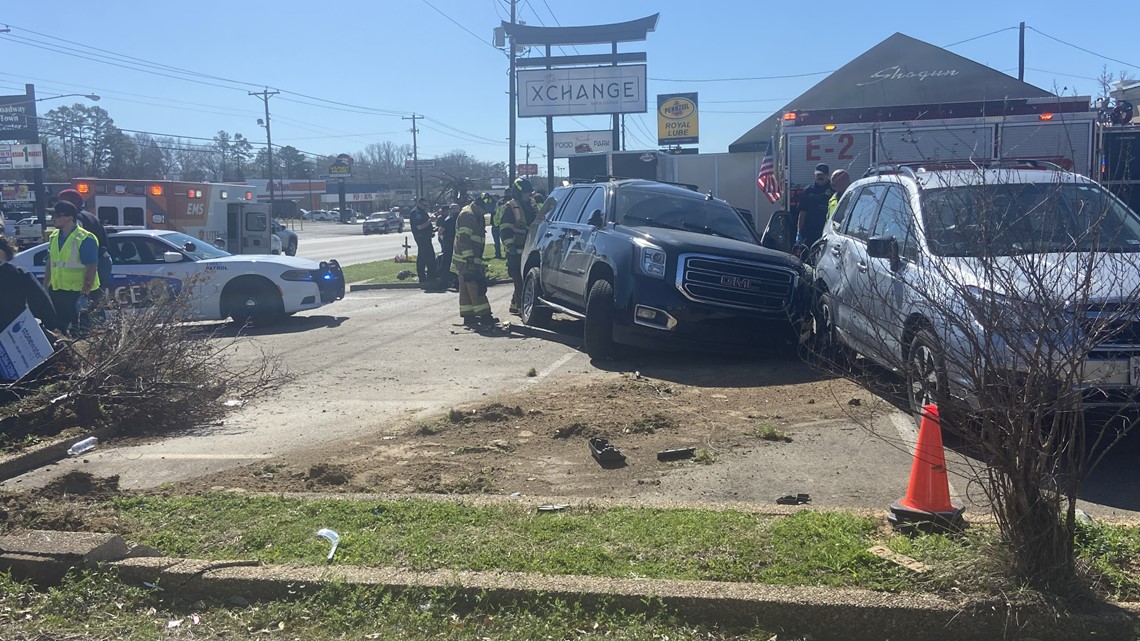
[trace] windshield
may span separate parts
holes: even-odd
[[[383,220],[387,215],[378,213],[376,214],[371,214],[366,220],[372,221]]]
[[[616,201],[616,223],[628,226],[646,226],[687,231],[728,238],[755,244],[756,237],[737,212],[723,202],[659,191],[626,188],[618,190]]]
[[[1092,183],[1018,183],[977,185],[931,189],[922,191],[923,219],[927,242],[932,253],[945,256],[994,256],[1081,251],[1140,252],[1140,218],[1106,191]]]
[[[218,248],[206,241],[178,232],[170,232],[168,233],[160,234],[159,237],[172,244],[199,260],[225,257],[232,255],[228,252]],[[187,249],[192,245],[193,249]]]

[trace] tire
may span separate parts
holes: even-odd
[[[295,256],[298,248],[297,241],[293,241],[290,245],[286,253],[290,256]]]
[[[536,326],[543,326],[550,321],[552,313],[551,309],[542,305],[538,299],[542,296],[540,277],[540,268],[532,267],[526,274],[523,286],[520,310],[520,318],[525,325]]]
[[[597,280],[591,287],[587,300],[584,332],[586,353],[593,359],[604,359],[612,357],[615,352],[615,346],[613,340],[613,332],[615,312],[614,292],[612,284],[607,280]]]
[[[279,293],[268,284],[246,283],[235,286],[225,293],[223,298],[229,315],[237,324],[265,324],[284,316],[283,304]]]
[[[811,350],[822,366],[830,368],[845,369],[851,364],[851,359],[846,349],[840,341],[834,325],[834,300],[828,291],[822,291],[817,294],[814,302],[810,321],[812,325],[812,337]]]
[[[949,399],[948,380],[943,351],[940,343],[929,329],[921,329],[915,335],[910,344],[907,354],[905,373],[908,400],[911,411],[917,421],[921,416],[922,407],[927,404],[937,404],[941,413],[952,408],[945,407]]]

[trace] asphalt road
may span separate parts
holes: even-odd
[[[342,266],[387,259],[404,252],[403,244],[407,242],[410,247],[409,252],[415,254],[415,243],[408,228],[402,233],[379,234],[363,235],[361,224],[345,224],[328,222],[294,221],[294,230],[298,235],[298,256],[315,260],[337,259]]]

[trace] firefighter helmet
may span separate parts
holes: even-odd
[[[533,184],[526,177],[519,177],[513,182],[513,186],[516,192],[526,195],[531,194],[534,190]]]

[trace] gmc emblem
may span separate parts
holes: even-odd
[[[745,289],[751,289],[751,283],[750,279],[733,276],[726,275],[721,276],[720,283],[722,286]]]

